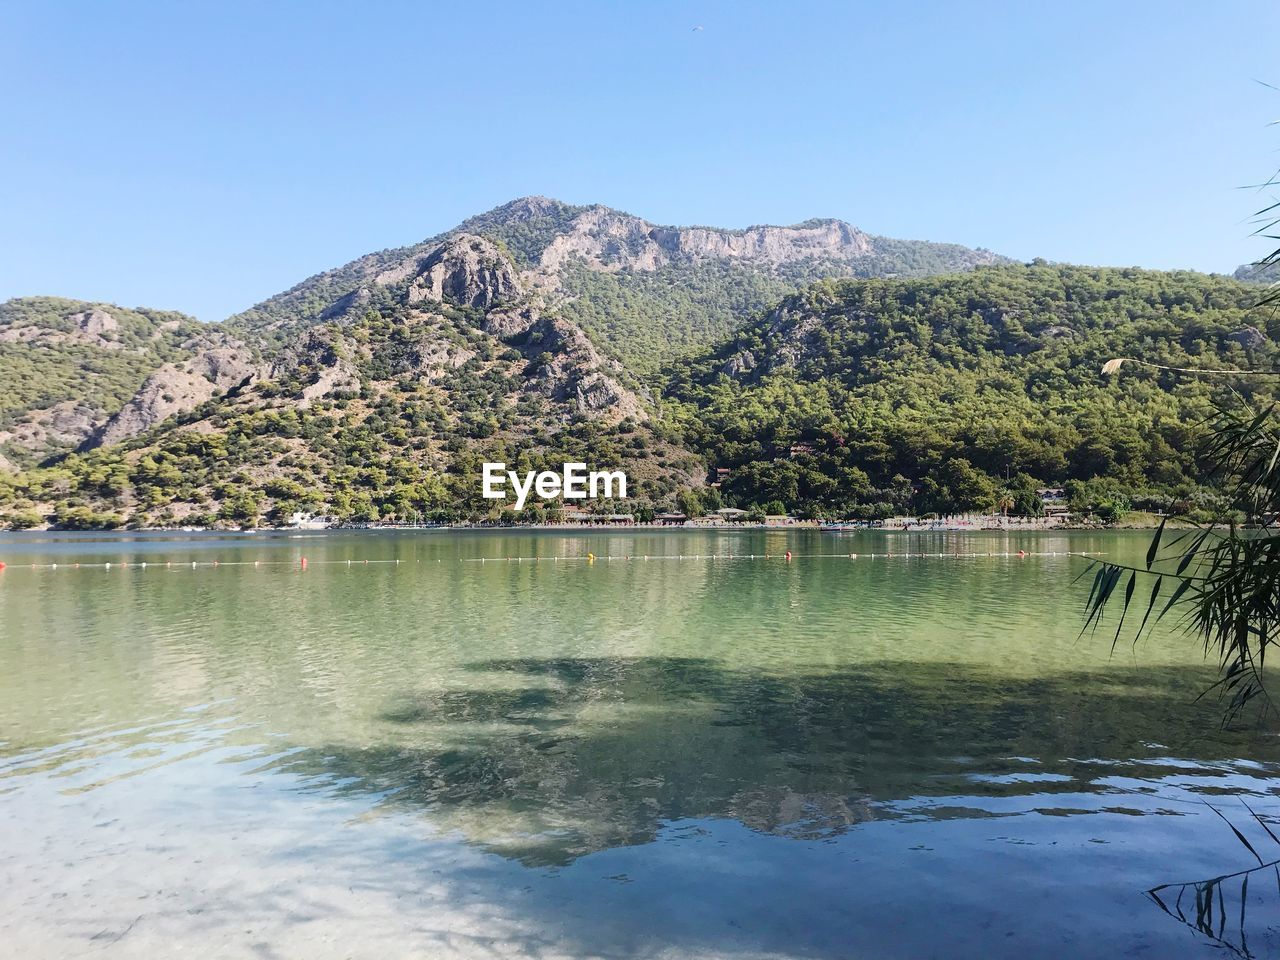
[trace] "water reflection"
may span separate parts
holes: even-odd
[[[693,657],[627,657],[623,658],[525,658],[476,662],[469,669],[490,680],[464,689],[417,690],[398,697],[380,715],[387,734],[374,743],[335,743],[301,751],[281,763],[315,789],[370,794],[379,810],[425,810],[477,843],[530,865],[564,864],[598,850],[650,842],[670,821],[687,818],[732,818],[761,833],[810,839],[835,836],[866,820],[1003,816],[1026,812],[1060,816],[1098,812],[1179,815],[1177,798],[1223,790],[1270,794],[1273,765],[1235,763],[1251,731],[1204,730],[1189,719],[1170,689],[1193,697],[1204,679],[1196,670],[1118,671],[1108,682],[1073,674],[1021,681],[956,666],[882,663],[815,674],[770,675]]]
[[[1230,827],[1241,848],[1257,861],[1257,866],[1202,880],[1163,884],[1148,891],[1146,896],[1167,915],[1178,920],[1232,955],[1247,958],[1275,956],[1280,944],[1276,942],[1280,927],[1276,922],[1280,915],[1280,837],[1276,834],[1277,822],[1258,813],[1241,799],[1242,812],[1233,818],[1226,815],[1220,806],[1206,802],[1206,807]],[[1254,832],[1252,842],[1245,831]]]
[[[1276,908],[1253,858],[1203,802],[1207,798],[1238,822],[1235,793],[1263,814],[1276,810],[1277,741],[1251,729],[1221,730],[1213,703],[1195,700],[1214,678],[1199,649],[1160,639],[1112,657],[1109,638],[1077,638],[1084,593],[1066,548],[1140,554],[1144,540],[1106,534],[1037,539],[1028,561],[981,557],[996,538],[713,534],[559,536],[509,532],[471,536],[38,540],[0,543],[10,567],[0,579],[0,831],[14,843],[0,857],[13,882],[0,904],[38,940],[55,927],[72,937],[124,930],[159,886],[182,891],[172,912],[157,906],[119,942],[199,934],[189,909],[216,913],[227,937],[280,913],[325,916],[338,944],[380,936],[384,955],[401,955],[424,914],[452,937],[464,907],[480,951],[504,922],[524,956],[553,928],[569,932],[563,955],[850,956],[851,930],[864,956],[1048,956],[1181,955],[1196,941],[1257,955],[1280,949]],[[903,546],[932,556],[856,562],[846,553]],[[594,564],[507,562],[504,557],[583,555],[620,556]],[[320,955],[277,925],[283,955]],[[795,563],[722,558],[794,548]],[[118,561],[110,572],[65,569],[70,558]],[[347,899],[353,878],[392,912]],[[65,922],[67,902],[93,904],[92,921]],[[1255,822],[1249,835],[1260,854],[1269,838]],[[659,563],[624,557],[721,556]],[[21,561],[60,562],[58,571],[21,568]],[[417,952],[445,955],[444,940]]]

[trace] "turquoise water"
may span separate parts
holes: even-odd
[[[1147,543],[1143,534],[822,534],[815,531],[436,532],[206,536],[28,534],[0,538],[0,869],[0,938],[20,955],[383,956],[955,957],[1208,956],[1229,948],[1263,957],[1280,948],[1276,875],[1197,888],[1195,882],[1259,865],[1210,802],[1270,861],[1280,848],[1245,808],[1276,813],[1277,742],[1266,727],[1222,728],[1220,704],[1196,697],[1215,679],[1194,642],[1165,633],[1137,646],[1081,633],[1083,551],[1137,560]]]

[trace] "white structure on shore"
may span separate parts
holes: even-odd
[[[287,525],[289,528],[310,530],[327,529],[331,523],[330,518],[323,516],[316,516],[305,512],[299,511],[292,514]]]

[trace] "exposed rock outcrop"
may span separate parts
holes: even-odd
[[[72,315],[70,318],[81,331],[92,336],[101,337],[104,333],[114,332],[119,329],[119,322],[109,313],[96,307],[87,311]]]
[[[143,433],[168,418],[189,411],[218,394],[252,381],[260,373],[256,360],[249,346],[220,333],[209,333],[202,338],[206,345],[185,362],[165,365],[149,377],[131,400],[85,442],[84,447],[89,448],[118,443]]]
[[[757,364],[754,355],[749,350],[741,350],[731,356],[722,368],[725,374],[732,377],[736,377],[754,370]]]
[[[881,240],[837,219],[815,220],[791,226],[760,225],[737,230],[702,227],[663,227],[604,206],[594,206],[577,215],[565,230],[546,246],[539,261],[542,271],[558,272],[572,258],[583,258],[591,268],[606,271],[653,271],[675,262],[696,262],[708,260],[740,260],[771,268],[798,261],[816,259],[852,264],[876,255]],[[993,254],[956,248],[950,252],[957,259],[956,269],[1001,259]]]
[[[102,422],[102,413],[87,405],[74,400],[65,400],[48,407],[29,411],[25,416],[6,430],[0,430],[0,446],[12,445],[24,452],[25,456],[42,457],[57,449],[78,445],[86,440]]]
[[[1267,336],[1255,326],[1247,325],[1227,335],[1226,339],[1239,344],[1247,349],[1257,349],[1267,342]]]
[[[370,290],[366,287],[360,287],[336,301],[319,316],[322,321],[339,321],[359,316],[371,299]]]
[[[1052,325],[1039,330],[1039,336],[1049,340],[1065,340],[1076,339],[1078,335],[1075,330],[1069,327],[1061,325]]]
[[[517,299],[524,292],[514,265],[491,240],[468,234],[459,234],[449,238],[422,256],[413,257],[378,275],[376,282],[383,285],[391,285],[409,281],[407,298],[410,304],[431,300],[487,310],[500,304]]]
[[[538,334],[530,338],[537,346],[526,348],[526,354],[537,351],[537,356],[550,357],[534,373],[533,386],[552,400],[572,403],[577,412],[594,419],[601,419],[613,422],[629,417],[641,421],[647,419],[646,405],[637,394],[623,386],[617,365],[601,356],[585,333],[575,325],[556,317],[540,317],[533,322],[527,332]]]
[[[282,349],[268,369],[267,376],[272,379],[295,374],[304,366],[309,372],[310,380],[301,389],[298,407],[307,408],[316,400],[340,392],[354,392],[360,390],[360,375],[355,365],[329,336],[327,331],[312,329]]]
[[[124,348],[124,344],[118,340],[120,327],[116,318],[106,311],[98,307],[66,315],[64,323],[69,323],[69,328],[58,329],[36,324],[19,324],[0,327],[0,343],[24,343],[51,346],[66,344],[81,344],[109,350],[119,350]],[[158,335],[164,331],[158,327],[154,334]]]
[[[700,227],[682,228],[656,228],[649,233],[653,240],[665,249],[698,259],[718,258],[747,259],[776,266],[788,262],[811,257],[827,257],[839,259],[855,258],[872,253],[872,239],[867,235],[846,223],[836,220],[826,220],[789,227],[755,226],[737,232]]]

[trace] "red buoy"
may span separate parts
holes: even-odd
[[[307,566],[307,558],[302,557],[300,561],[300,567],[305,570]]]
[[[785,556],[786,561],[791,561],[792,557],[792,553],[790,551],[786,551]]]

